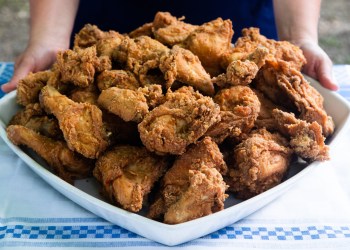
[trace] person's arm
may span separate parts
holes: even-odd
[[[318,27],[321,4],[321,0],[274,0],[274,7],[276,23],[279,40],[287,40],[298,46],[302,49],[307,60],[307,64],[303,68],[304,73],[316,79],[325,87],[332,90],[337,90],[337,86],[332,75],[332,61],[322,48],[318,44]]]
[[[15,63],[15,69],[13,77],[8,83],[3,85],[1,89],[5,92],[9,92],[15,89],[19,80],[26,76],[30,72],[35,72],[47,69],[52,65],[56,57],[56,53],[60,50],[68,49],[72,30],[77,10],[79,4],[79,0],[30,0],[30,35],[27,47],[23,53],[18,57]]]

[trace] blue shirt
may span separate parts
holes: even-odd
[[[220,17],[224,19],[231,19],[235,33],[234,32],[233,43],[241,34],[241,29],[248,27],[259,27],[262,34],[272,39],[277,39],[277,32],[276,32],[272,0],[220,0],[210,1],[172,0],[129,0],[125,1],[111,0],[102,0],[98,1],[90,0],[81,0],[78,11],[76,21],[74,27],[73,34],[77,33],[86,23],[95,24],[103,31],[115,30],[121,33],[126,33],[131,31],[148,22],[152,22],[157,11],[167,11],[177,17],[186,16],[185,22],[199,25]]]

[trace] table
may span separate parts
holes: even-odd
[[[319,168],[303,178],[285,194],[255,213],[236,223],[198,239],[172,248],[177,249],[206,249],[210,248],[221,249],[350,249],[350,164],[348,158],[350,143],[350,130],[341,140],[330,152],[331,160],[320,164]],[[117,247],[125,249],[166,249],[170,248],[146,239],[120,227],[112,224],[87,211],[60,194],[34,173],[0,139],[0,249],[67,249],[109,249]],[[334,65],[334,74],[340,86],[339,93],[350,102],[350,65]],[[13,63],[0,63],[0,84],[5,82],[11,77],[13,70]]]

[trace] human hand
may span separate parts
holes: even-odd
[[[7,83],[1,86],[2,90],[7,93],[16,89],[18,82],[23,78],[30,72],[35,72],[48,69],[52,64],[55,60],[57,52],[62,49],[66,49],[66,46],[43,44],[34,43],[36,44],[30,44],[25,50],[16,60],[14,73],[12,79]]]
[[[307,64],[303,68],[303,72],[313,78],[319,81],[321,85],[328,89],[333,90],[338,90],[338,87],[333,77],[332,70],[332,66],[333,64],[331,60],[324,50],[315,42],[306,41],[298,44],[302,50],[307,60]]]

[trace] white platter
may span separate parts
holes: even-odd
[[[298,164],[297,166],[293,166],[286,179],[279,185],[259,195],[245,201],[241,201],[230,198],[226,201],[224,210],[192,221],[176,225],[169,225],[151,220],[141,215],[125,211],[108,203],[99,195],[97,182],[93,179],[89,179],[77,181],[74,186],[70,185],[53,174],[48,170],[42,160],[30,151],[25,151],[11,143],[8,139],[6,133],[6,125],[11,118],[17,111],[20,107],[16,104],[15,99],[16,92],[13,92],[0,99],[0,135],[7,144],[30,168],[47,182],[54,188],[76,203],[95,214],[111,222],[142,236],[147,238],[169,246],[180,244],[195,239],[213,232],[231,224],[245,217],[261,208],[285,192],[290,188],[301,178],[315,169],[320,162],[313,162],[307,166]],[[345,130],[350,127],[350,104],[338,94],[325,89],[313,80],[308,78],[312,84],[323,96],[325,100],[325,108],[335,121],[336,127],[335,134],[326,142],[332,147],[337,141]]]

